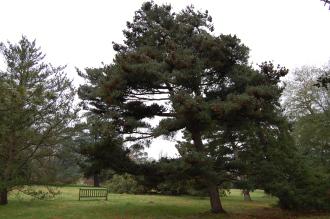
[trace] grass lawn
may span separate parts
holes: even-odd
[[[78,187],[63,187],[60,194],[53,200],[34,200],[15,193],[11,194],[8,206],[0,206],[0,219],[106,219],[167,219],[186,218],[190,219],[203,218],[209,219],[222,218],[237,218],[241,219],[260,218],[278,219],[289,218],[330,219],[330,215],[299,215],[282,211],[275,207],[276,199],[265,195],[262,191],[251,192],[252,202],[244,202],[239,190],[232,190],[230,196],[222,198],[224,208],[228,211],[228,215],[214,215],[208,212],[209,202],[208,198],[200,197],[180,196],[176,197],[172,196],[146,195],[109,194],[108,201],[102,200],[88,200],[78,201]]]

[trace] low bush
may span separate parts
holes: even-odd
[[[111,193],[115,193],[124,194],[122,193],[131,194],[137,194],[144,193],[145,191],[144,187],[138,184],[138,183],[134,176],[129,174],[125,174],[121,175],[115,174],[110,180],[106,181],[106,182],[104,186],[108,188],[108,189]]]

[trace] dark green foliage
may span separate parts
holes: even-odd
[[[144,186],[147,191],[152,192],[169,195],[175,195],[188,194],[188,191],[191,187],[191,178],[188,174],[183,161],[181,158],[175,159],[162,158],[158,161],[148,162],[140,166],[142,175],[144,177],[139,177],[137,178],[140,184]]]
[[[103,120],[97,116],[87,116],[87,123],[79,125],[80,129],[79,135],[77,136],[76,141],[79,147],[78,151],[82,155],[82,159],[79,163],[86,177],[92,177],[90,176],[100,175],[102,170],[111,169],[119,173],[128,172],[132,172],[136,165],[130,160],[129,155],[129,151],[123,147],[123,142],[120,136],[116,135],[115,132],[112,132],[112,127],[110,123],[105,120]]]
[[[323,169],[329,173],[330,157],[330,109],[325,110],[327,111],[316,113],[311,115],[307,115],[299,119],[294,125],[294,136],[298,147],[303,156],[306,157],[310,165],[312,165],[317,169]]]
[[[272,178],[274,179],[267,184],[269,185],[265,187],[267,192],[279,198],[279,205],[283,208],[293,210],[309,211],[312,210],[330,210],[330,196],[329,192],[330,190],[329,175],[319,171],[317,172],[312,168],[308,167],[301,158],[295,158],[289,163],[291,168],[284,169],[282,173]]]
[[[330,186],[329,179],[329,175],[319,168],[317,169],[310,165],[307,158],[299,155],[299,150],[294,145],[293,139],[288,131],[290,129],[282,127],[281,131],[274,129],[256,129],[250,133],[248,143],[251,147],[247,150],[240,153],[240,160],[247,162],[244,166],[244,172],[247,178],[247,188],[252,185],[253,187],[262,188],[268,193],[279,198],[279,206],[285,209],[310,211],[309,210],[330,210],[329,193]]]
[[[184,162],[181,158],[172,159],[166,158],[162,158],[157,161],[150,161],[144,162],[139,164],[139,168],[133,173],[136,175],[128,175],[131,176],[127,180],[130,182],[132,178],[137,184],[140,192],[149,193],[153,193],[169,195],[180,195],[184,194],[197,195],[207,195],[207,191],[201,186],[195,182],[193,177],[191,177],[190,172],[191,170],[187,169],[187,167]],[[125,180],[126,177],[123,174],[119,179]],[[110,183],[114,180],[111,178]]]

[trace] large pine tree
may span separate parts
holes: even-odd
[[[114,49],[118,52],[113,63],[100,69],[88,69],[83,76],[87,79],[89,83],[80,87],[80,95],[89,105],[94,112],[101,113],[110,117],[118,132],[123,135],[125,141],[139,141],[160,136],[171,136],[179,131],[184,131],[186,141],[178,144],[179,151],[185,162],[191,169],[190,173],[192,178],[209,191],[211,210],[215,213],[224,212],[220,201],[218,189],[224,181],[223,176],[227,173],[223,168],[220,154],[224,145],[211,145],[210,133],[221,132],[225,127],[232,126],[240,129],[248,122],[252,121],[269,127],[279,113],[278,99],[282,90],[278,86],[279,78],[288,72],[283,68],[276,68],[270,63],[262,64],[260,70],[254,70],[248,63],[248,57],[249,49],[241,43],[237,36],[227,35],[213,35],[212,19],[207,11],[203,12],[196,11],[191,5],[178,13],[173,13],[170,5],[158,5],[152,2],[146,2],[135,14],[133,22],[127,22],[127,28],[124,32],[125,38],[124,45],[114,43]]]

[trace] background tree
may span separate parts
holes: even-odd
[[[0,71],[0,85],[1,89],[0,98],[0,190],[0,204],[7,204],[7,195],[10,190],[18,186],[34,184],[35,183],[45,183],[49,177],[48,172],[47,165],[54,157],[59,148],[63,146],[61,143],[70,137],[71,125],[75,119],[75,114],[73,102],[75,92],[71,83],[63,71],[65,67],[54,67],[50,64],[43,62],[44,56],[40,50],[36,45],[35,41],[30,42],[24,35],[18,44],[1,44],[1,54],[3,55],[7,69]]]
[[[102,134],[103,124],[100,119],[95,116],[90,115],[90,116],[85,115],[86,120],[87,119],[86,123],[79,124],[80,132],[76,140],[79,146],[78,153],[82,154],[84,159],[78,161],[81,168],[84,173],[84,176],[88,178],[92,176],[94,183],[94,187],[100,187],[100,176],[101,172],[104,167],[102,167],[101,163],[96,161],[93,156],[97,153],[98,148],[97,148],[101,141],[103,141]]]
[[[286,85],[282,98],[285,111],[285,115],[289,117],[292,120],[296,120],[306,115],[312,115],[320,112],[324,112],[328,109],[330,104],[329,95],[329,91],[323,88],[315,86],[319,77],[327,73],[329,68],[328,66],[320,68],[308,66],[304,66],[294,70],[285,81]]]
[[[227,35],[213,36],[212,18],[206,12],[195,11],[191,6],[176,14],[172,12],[170,5],[159,5],[147,1],[135,14],[133,22],[127,22],[127,28],[124,32],[125,38],[124,45],[114,43],[114,48],[117,52],[114,63],[93,71],[86,71],[84,77],[88,79],[88,84],[80,87],[85,102],[95,107],[92,111],[107,112],[116,128],[117,133],[122,134],[124,141],[138,141],[148,139],[162,135],[167,136],[172,136],[177,132],[182,131],[186,132],[186,141],[179,143],[178,147],[183,160],[190,169],[190,176],[209,192],[212,213],[224,212],[220,201],[218,188],[225,182],[222,156],[217,156],[223,150],[223,145],[210,146],[207,137],[210,133],[220,130],[229,125],[238,126],[254,119],[258,125],[269,122],[269,127],[279,113],[278,100],[281,90],[277,85],[279,78],[288,72],[283,68],[276,68],[270,63],[264,63],[259,71],[253,69],[247,64],[248,56],[248,48],[242,44],[236,36]],[[159,118],[156,127],[149,121],[154,118]]]
[[[328,191],[330,187],[329,178],[329,145],[329,91],[322,87],[314,86],[320,76],[329,70],[327,66],[320,68],[305,66],[295,70],[286,81],[286,87],[282,97],[285,110],[284,112],[289,118],[291,123],[293,142],[288,144],[294,144],[297,149],[296,155],[291,153],[292,159],[287,161],[289,167],[282,170],[282,175],[277,175],[282,179],[272,176],[278,183],[269,183],[267,191],[271,191],[279,197],[281,206],[288,208],[302,209],[306,210],[311,209],[330,209]],[[268,170],[268,176],[272,172]]]
[[[329,139],[330,125],[329,109],[330,103],[330,91],[323,87],[314,86],[317,82],[318,78],[328,72],[328,67],[316,68],[317,67],[304,66],[303,68],[297,69],[293,72],[292,78],[286,81],[287,86],[283,94],[283,104],[285,108],[285,113],[293,122],[293,135],[299,150],[307,158],[305,159],[313,162],[315,167],[319,167],[322,166],[328,169],[330,156],[330,137]]]
[[[59,148],[55,155],[53,159],[49,160],[49,164],[47,166],[48,171],[51,176],[49,180],[51,184],[66,185],[71,184],[75,184],[80,178],[81,180],[82,174],[81,169],[78,163],[81,159],[81,157],[77,151],[77,145],[74,139],[75,135],[73,135],[61,144],[61,148]]]

